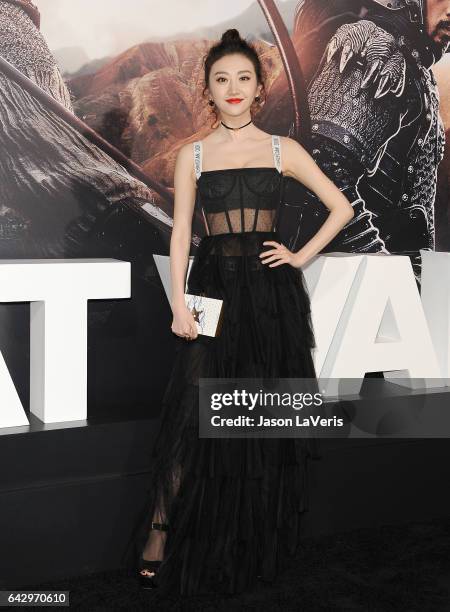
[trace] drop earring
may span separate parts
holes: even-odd
[[[220,122],[218,118],[217,117],[217,112],[214,107],[216,106],[214,100],[210,99],[208,100],[208,104],[211,108],[210,109],[212,113],[216,116],[216,120],[214,122],[211,127],[214,129],[216,129],[220,124]]]

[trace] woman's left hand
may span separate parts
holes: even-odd
[[[264,241],[263,245],[273,245],[273,249],[262,252],[259,256],[263,264],[269,264],[269,267],[275,267],[287,263],[293,267],[298,269],[305,263],[300,259],[299,253],[294,253],[282,244],[275,241]],[[275,263],[268,263],[273,262]]]

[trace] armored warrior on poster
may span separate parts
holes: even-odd
[[[294,37],[299,42],[300,58],[308,86],[308,98],[311,116],[312,155],[321,168],[345,194],[354,207],[355,215],[323,252],[337,251],[361,253],[376,252],[409,255],[417,282],[420,286],[421,261],[420,249],[435,250],[435,200],[438,166],[444,154],[445,132],[439,112],[439,94],[431,67],[449,50],[450,32],[450,0],[303,0],[296,9]],[[290,248],[299,246],[308,240],[326,215],[326,209],[307,191],[300,223],[293,224],[288,241]],[[293,184],[285,202],[300,202]]]

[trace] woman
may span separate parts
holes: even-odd
[[[175,363],[164,398],[162,422],[153,453],[152,474],[137,545],[141,560],[141,582],[148,587],[160,586],[168,591],[192,594],[211,589],[232,593],[245,589],[257,578],[272,580],[286,557],[297,549],[301,514],[306,508],[306,463],[311,454],[308,439],[233,438],[206,439],[198,436],[198,378],[203,377],[316,377],[310,349],[315,346],[310,315],[310,305],[301,267],[319,252],[354,215],[350,203],[297,142],[265,133],[253,124],[251,112],[264,94],[262,67],[256,52],[233,28],[224,33],[220,42],[211,48],[205,60],[205,92],[217,113],[216,129],[202,141],[181,146],[175,166],[175,211],[170,250],[172,286],[173,332],[180,338]],[[331,213],[317,234],[297,252],[291,252],[281,243],[276,226],[280,212],[283,175],[296,178],[317,194]],[[184,289],[191,237],[191,226],[195,201],[204,211],[207,234],[200,243],[188,281],[188,292],[224,299],[224,320],[218,337],[198,336],[193,316],[184,303]]]

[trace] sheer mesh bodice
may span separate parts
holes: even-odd
[[[275,231],[278,218],[282,183],[280,141],[278,136],[272,135],[272,148],[275,167],[250,167],[205,171],[201,170],[202,158],[202,150],[201,141],[194,142],[194,160],[197,182],[196,206],[200,207],[204,216],[206,229],[208,235],[215,235],[228,233],[261,232]]]

